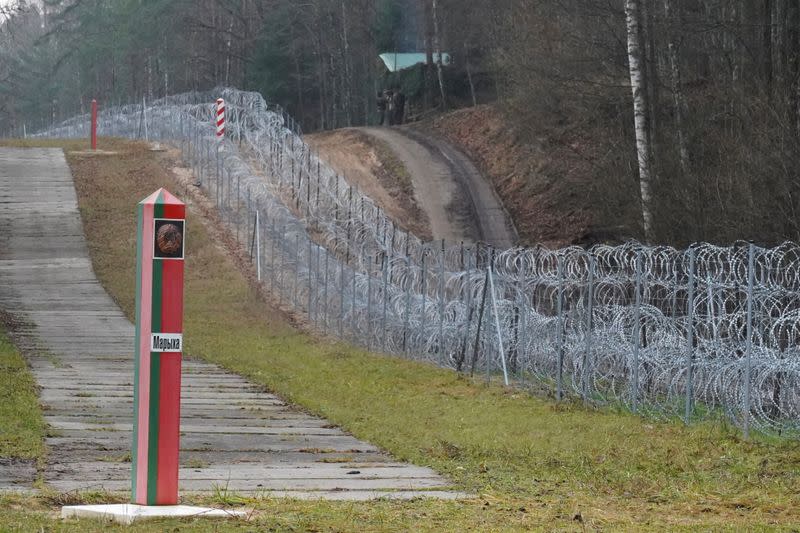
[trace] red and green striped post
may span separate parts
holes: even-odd
[[[185,205],[162,187],[138,204],[137,247],[136,330],[132,466],[132,503],[142,505],[176,505],[178,500],[180,399],[183,314],[183,298]]]

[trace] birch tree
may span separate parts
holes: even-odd
[[[651,193],[653,176],[652,161],[652,142],[649,124],[649,107],[646,72],[643,57],[643,46],[644,38],[641,20],[641,9],[640,0],[625,0],[625,7],[627,34],[627,48],[633,103],[635,136],[639,173],[640,195],[643,229],[646,240],[651,241],[653,237],[652,197]]]

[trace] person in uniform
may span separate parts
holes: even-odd
[[[386,90],[384,94],[387,102],[387,110],[388,126],[392,126],[395,125],[395,113],[394,90]]]
[[[401,125],[404,123],[406,102],[406,96],[399,90],[395,90],[392,97],[393,105],[393,112],[394,114],[393,121],[395,125]]]
[[[376,100],[378,115],[378,125],[382,126],[386,123],[388,102],[384,92],[378,92]]]

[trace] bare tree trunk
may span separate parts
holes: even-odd
[[[350,62],[350,45],[348,37],[348,23],[346,7],[346,2],[342,0],[341,4],[342,16],[343,62],[344,69],[343,88],[344,104],[346,120],[346,125],[349,127],[353,125],[352,116],[352,105],[351,101],[352,95],[352,86]]]
[[[298,118],[302,121],[305,116],[305,107],[303,95],[304,91],[302,73],[299,55],[297,48],[297,37],[293,26],[290,26],[290,50],[294,71],[296,95],[297,111]]]
[[[787,3],[796,3],[797,0],[776,0],[773,16],[773,48],[776,52],[775,65],[775,76],[779,90],[783,90],[787,75],[788,55],[789,50],[787,40]]]
[[[791,122],[791,128],[795,136],[800,136],[800,7],[797,2],[792,1],[790,4],[787,16],[788,33],[787,33],[789,60],[788,70],[789,74],[788,78],[787,89],[789,92],[788,101],[789,115]]]
[[[426,62],[424,66],[424,79],[423,102],[424,111],[430,109],[431,105],[431,72],[434,62],[434,47],[433,43],[434,37],[434,31],[431,19],[432,18],[429,0],[420,0],[422,16],[425,24],[425,42]]]
[[[152,63],[152,59],[149,51],[146,60],[146,84],[145,93],[147,94],[148,100],[152,102],[154,100],[153,95],[153,80]]]
[[[772,4],[771,0],[764,0],[763,23],[763,28],[762,41],[763,45],[762,64],[764,81],[767,94],[771,96],[771,92],[773,74],[772,53]]]
[[[322,59],[319,64],[320,82],[319,86],[320,124],[320,129],[324,131],[327,127],[326,112],[326,101],[327,81],[327,77],[325,71],[325,63]]]
[[[318,77],[319,79],[318,88],[319,110],[319,128],[324,131],[329,127],[328,114],[328,92],[329,82],[327,74],[327,68],[326,53],[321,32],[316,32],[312,37],[315,52],[314,56],[317,60]],[[322,28],[322,17],[318,7],[314,4],[312,23],[314,28]]]
[[[646,84],[648,96],[648,126],[651,143],[651,168],[655,173],[658,166],[658,156],[656,144],[659,118],[658,111],[660,107],[658,87],[657,59],[653,28],[653,22],[651,10],[649,4],[650,0],[639,0],[641,12],[640,29],[642,37],[641,42],[644,46],[644,59]]]
[[[668,51],[671,70],[671,81],[673,96],[673,101],[680,160],[680,166],[685,177],[689,172],[689,151],[685,135],[684,112],[686,105],[685,99],[683,93],[678,52],[675,44],[674,33],[671,29],[672,25],[672,0],[664,0],[664,9],[667,22],[670,27],[668,30]]]
[[[646,71],[643,62],[643,40],[641,20],[640,0],[625,0],[625,8],[627,27],[627,44],[634,114],[636,143],[639,171],[640,193],[643,227],[646,241],[651,241],[653,236],[651,202],[652,169],[651,164],[651,142],[648,124],[649,120],[649,110]]]
[[[228,29],[228,33],[226,43],[226,57],[225,80],[225,85],[226,87],[230,86],[231,62],[232,35],[234,22],[234,18],[232,14],[230,17],[230,23]]]
[[[338,85],[338,81],[341,77],[337,75],[337,70],[335,60],[333,53],[330,53],[329,57],[330,61],[330,70],[332,74],[331,87],[331,98],[330,102],[332,113],[330,123],[332,129],[337,129],[339,126],[339,117],[338,108],[340,104],[338,92],[337,93]]]
[[[441,36],[439,19],[438,0],[432,0],[432,13],[434,28],[434,32],[435,50],[437,55],[436,60],[437,73],[441,102],[441,106],[442,110],[446,110],[448,106],[443,74]]]
[[[475,86],[473,80],[470,62],[468,53],[469,55],[468,47],[466,43],[464,43],[464,55],[465,65],[470,91],[473,107],[477,107],[477,100]]]

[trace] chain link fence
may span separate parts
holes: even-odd
[[[791,242],[769,250],[743,242],[727,248],[698,243],[686,250],[632,244],[551,250],[542,247],[499,250],[480,244],[424,242],[400,228],[375,204],[315,155],[290,117],[278,107],[269,106],[259,94],[219,88],[208,93],[188,93],[145,104],[109,108],[100,113],[99,135],[159,140],[177,146],[210,199],[214,201],[228,230],[250,251],[259,280],[283,302],[305,315],[314,329],[372,350],[399,355],[514,385],[546,391],[559,399],[578,398],[588,403],[623,406],[635,412],[662,418],[702,419],[724,418],[743,429],[797,437],[800,425],[800,246]],[[89,116],[77,117],[36,135],[48,137],[89,137]],[[215,99],[226,99],[227,137],[219,143],[214,128]]]

